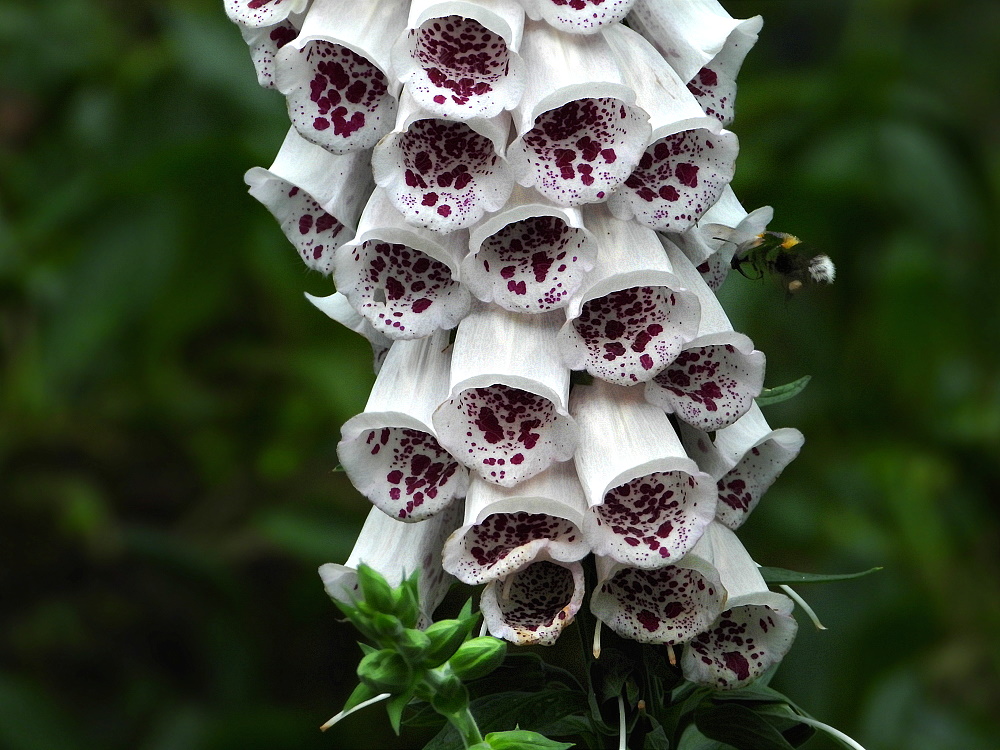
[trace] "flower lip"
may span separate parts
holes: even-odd
[[[579,209],[557,206],[547,201],[534,191],[517,186],[503,210],[477,224],[470,233],[470,251],[462,263],[462,280],[478,298],[516,312],[543,312],[564,307],[583,283],[586,273],[593,269],[597,251],[596,241],[590,231],[585,229]]]
[[[615,25],[627,15],[636,0],[575,0],[571,2],[552,0],[522,0],[530,18],[537,20],[544,19],[546,23],[562,32],[577,35],[586,35],[593,34],[610,25]]]
[[[591,550],[579,529],[586,503],[571,463],[555,465],[509,490],[473,477],[466,500],[465,524],[451,535],[444,547],[443,562],[445,568],[463,582],[474,585],[504,577],[537,560],[571,562],[583,558]]]
[[[520,645],[552,645],[565,627],[571,623],[582,605],[585,589],[583,569],[579,562],[563,563],[548,561],[538,561],[500,580],[491,581],[482,592],[481,609],[490,634]]]
[[[301,14],[309,4],[310,0],[225,0],[225,10],[230,20],[243,26],[254,28],[273,26],[282,22],[291,15]]]
[[[478,117],[490,118],[517,105],[524,90],[525,65],[517,52],[523,29],[523,11],[517,3],[507,0],[489,7],[475,3],[438,2],[432,1],[411,3],[409,27],[393,48],[393,62],[398,79],[426,110],[438,116],[462,120]]]

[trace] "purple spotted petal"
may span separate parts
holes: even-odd
[[[639,109],[612,98],[574,100],[541,114],[535,120],[533,128],[509,147],[507,157],[517,180],[522,185],[531,186],[558,205],[568,206],[604,201],[615,187],[624,182],[635,167],[646,145],[649,129],[646,115]]]
[[[539,559],[545,559],[569,562],[581,559],[590,551],[578,527],[572,521],[542,513],[520,512],[492,513],[480,523],[460,528],[446,543],[444,551],[445,568],[463,582],[474,585],[505,577]]]
[[[402,81],[421,107],[435,115],[451,119],[489,118],[516,106],[524,87],[523,74],[524,66],[519,56],[509,49],[506,41],[475,19],[454,15],[427,20],[419,28],[409,30],[398,55],[394,59]]]
[[[301,19],[294,17],[280,22],[274,25],[257,28],[240,25],[241,31],[248,46],[252,62],[256,72],[259,85],[264,88],[273,89],[277,87],[274,81],[275,67],[275,56],[279,50],[298,36]]]
[[[225,0],[225,9],[228,16],[234,22],[253,28],[275,25],[283,21],[292,13],[301,13],[309,3],[309,0]]]
[[[728,274],[731,267],[730,262],[731,258],[727,260],[722,253],[715,253],[696,267],[711,290],[716,292],[720,289]]]
[[[485,239],[475,254],[470,254],[463,264],[463,276],[472,293],[484,301],[493,302],[508,310],[525,313],[542,312],[564,307],[583,281],[587,270],[593,267],[594,248],[590,246],[588,233],[584,229],[571,226],[557,216],[541,215],[510,223]]]
[[[337,285],[358,311],[368,319],[377,330],[395,339],[421,338],[438,329],[452,329],[467,314],[471,300],[469,292],[454,279],[447,265],[410,246],[378,240],[368,240],[358,245],[347,245],[337,257]]]
[[[542,19],[562,32],[576,34],[593,34],[603,27],[620,22],[627,14],[636,0],[525,0],[524,4],[530,17],[536,20]]]
[[[418,119],[401,132],[394,132],[376,147],[373,157],[373,170],[377,184],[385,188],[392,202],[409,223],[436,231],[447,232],[471,226],[482,217],[485,211],[500,209],[510,194],[513,184],[506,163],[497,155],[493,141],[464,123],[437,119]]]
[[[391,93],[386,76],[376,64],[346,46],[322,39],[314,39],[301,46],[287,45],[276,56],[276,86],[286,96],[289,117],[295,127],[304,138],[338,154],[371,147],[392,128],[396,112],[396,99]]]
[[[338,448],[339,457],[357,488],[380,510],[398,520],[410,522],[421,521],[441,511],[458,495],[463,494],[467,485],[467,473],[439,444],[431,434],[417,429],[386,426],[380,429],[362,431],[354,438],[347,437],[352,431],[349,423],[345,427],[345,439]]]
[[[724,593],[716,573],[707,565],[703,571],[671,565],[652,570],[625,567],[617,570],[610,579],[600,583],[591,599],[591,612],[622,637],[645,643],[683,643],[709,626],[717,616],[724,600]]]
[[[718,689],[730,690],[748,685],[774,664],[778,663],[789,650],[797,631],[797,623],[789,612],[779,612],[765,605],[747,605],[734,607],[723,612],[709,630],[696,636],[687,644],[681,662],[683,674],[690,681]]]
[[[688,345],[676,359],[655,377],[646,387],[646,399],[669,412],[675,413],[679,419],[703,431],[714,431],[733,423],[748,410],[763,386],[765,358],[762,352],[755,350],[749,339],[738,334],[731,334],[732,343],[709,344],[706,340],[725,337],[718,334],[695,341],[707,345]]]
[[[737,90],[736,77],[748,52],[756,42],[762,24],[759,17],[748,21],[733,30],[722,49],[711,61],[699,70],[687,84],[688,89],[697,99],[706,113],[717,118],[724,125],[730,124],[734,116],[734,107]]]
[[[797,455],[803,443],[802,433],[792,428],[781,428],[770,433],[768,437],[750,448],[733,468],[717,481],[718,495],[717,518],[728,527],[735,530],[742,524],[757,505],[763,495],[777,479],[785,468]]]
[[[310,268],[329,275],[333,269],[335,252],[338,247],[351,238],[351,232],[335,217],[324,210],[311,195],[298,187],[262,169],[252,174],[248,172],[248,179],[253,181],[251,194],[263,203],[279,222],[283,233],[296,248],[304,263]]]
[[[678,132],[660,139],[645,149],[637,167],[610,199],[609,206],[618,218],[627,219],[634,216],[639,222],[660,231],[681,232],[689,228],[720,198],[723,190],[733,177],[739,142],[734,134],[727,131],[714,133],[702,128]]]
[[[539,473],[556,461],[563,461],[570,458],[576,443],[575,423],[567,416],[561,415],[549,399],[534,393],[500,384],[464,390],[441,406],[434,416],[434,424],[441,442],[460,461],[488,481],[508,487]]]
[[[583,359],[585,368],[593,376],[612,383],[628,385],[651,380],[679,354],[684,343],[692,338],[697,328],[698,304],[694,296],[663,286],[645,286],[624,289],[584,302],[579,317],[567,322],[561,334],[561,343],[567,362]]]
[[[676,561],[691,550],[715,515],[715,499],[708,475],[701,473],[694,475],[681,471],[651,473],[637,477],[608,491],[602,504],[591,507],[584,518],[583,530],[595,553],[613,558],[626,565],[644,568],[657,568]]]
[[[559,564],[547,561],[538,561],[504,579],[490,582],[482,592],[481,609],[490,634],[519,645],[552,645],[566,626],[570,624],[581,607],[584,593],[584,575],[580,563]]]

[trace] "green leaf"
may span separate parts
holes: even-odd
[[[403,711],[410,701],[413,695],[412,690],[405,693],[394,696],[387,701],[386,706],[387,711],[393,731],[398,736],[400,733],[401,720]]]
[[[643,750],[669,750],[670,746],[669,740],[663,726],[657,723],[655,729],[646,735],[643,746]]]
[[[737,703],[718,705],[704,703],[695,711],[695,724],[706,737],[730,744],[738,748],[752,748],[756,750],[794,750],[794,746],[773,726],[753,710]]]
[[[486,735],[485,741],[492,750],[567,750],[573,747],[573,743],[567,743],[551,740],[536,732],[521,730],[511,730],[513,731],[495,732]]]
[[[765,406],[779,403],[790,399],[797,395],[804,389],[811,379],[811,375],[806,375],[790,383],[772,388],[765,388],[755,400],[758,406]]]
[[[605,648],[601,654],[601,659],[593,661],[591,667],[596,691],[602,701],[614,698],[621,694],[626,681],[634,669],[634,665],[631,659],[625,654],[617,649]]]
[[[345,703],[342,710],[346,712],[367,700],[368,700],[380,694],[363,683],[357,686],[348,698]]]
[[[495,732],[512,730],[520,727],[533,731],[544,732],[568,715],[585,714],[588,709],[586,695],[577,691],[546,689],[535,692],[515,691],[491,694],[473,700],[469,706],[482,732]],[[447,726],[425,746],[424,750],[462,750],[463,746],[460,738],[453,728]]]
[[[678,744],[678,750],[733,750],[730,746],[709,738],[702,734],[694,724],[690,724],[684,731]]]
[[[759,571],[767,583],[775,585],[786,585],[812,583],[825,583],[860,578],[882,570],[882,567],[874,567],[863,572],[840,574],[823,574],[803,573],[775,567],[761,567]]]

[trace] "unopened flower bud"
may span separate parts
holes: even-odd
[[[397,694],[404,692],[409,686],[412,676],[412,670],[400,654],[390,649],[385,649],[367,654],[359,664],[357,671],[358,677],[364,684],[378,692],[386,692]]]
[[[455,674],[465,681],[477,679],[488,674],[501,665],[506,655],[507,645],[505,641],[487,636],[472,639],[464,643],[451,658],[448,663]]]
[[[431,645],[426,655],[427,663],[431,666],[438,666],[448,660],[464,642],[470,631],[473,621],[469,620],[448,619],[435,622],[424,631],[425,635],[430,639]]]

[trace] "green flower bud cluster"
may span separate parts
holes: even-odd
[[[421,630],[418,626],[420,611],[416,573],[393,589],[378,572],[362,564],[357,571],[361,599],[351,604],[335,602],[341,611],[373,645],[360,644],[364,654],[356,672],[360,683],[345,704],[343,715],[367,701],[389,695],[387,707],[394,730],[398,733],[403,709],[413,699],[425,701],[457,727],[470,746],[483,741],[469,711],[469,693],[463,682],[483,677],[499,667],[506,655],[506,642],[492,637],[470,637],[478,619],[478,613],[473,613],[470,599],[456,618],[438,621]]]

